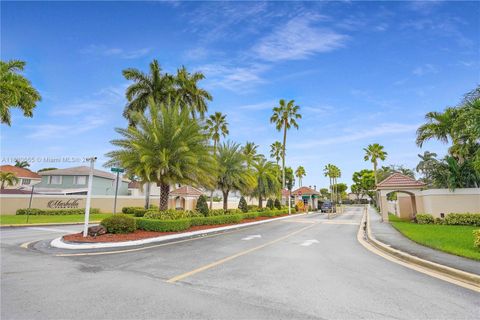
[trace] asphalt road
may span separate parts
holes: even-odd
[[[91,256],[77,256],[61,257],[18,247],[22,242],[53,238],[70,231],[80,231],[81,226],[10,229],[1,229],[1,319],[281,319],[480,319],[480,294],[395,264],[367,250],[357,242],[356,235],[361,217],[361,209],[350,208],[343,215],[328,221],[325,215],[310,215],[265,224],[214,236],[129,252]]]

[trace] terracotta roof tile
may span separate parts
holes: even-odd
[[[34,172],[25,168],[22,168],[11,165],[4,165],[0,166],[0,171],[7,172],[11,172],[15,174],[18,178],[24,178],[41,179],[41,176]]]
[[[317,191],[308,187],[302,187],[292,192],[292,195],[298,195],[298,194],[300,191],[302,195],[317,195],[321,194]]]
[[[199,196],[203,194],[201,191],[191,186],[183,186],[181,187],[176,189],[170,192],[170,195],[175,196]]]
[[[390,188],[409,187],[420,188],[425,186],[425,184],[416,180],[415,179],[400,173],[394,173],[379,183],[377,185],[377,189],[380,188],[380,189],[385,188]]]

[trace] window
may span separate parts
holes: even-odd
[[[22,179],[22,185],[30,185],[31,181],[31,179]]]
[[[77,185],[85,185],[87,181],[87,176],[74,176],[73,183]]]
[[[48,184],[61,184],[62,182],[62,176],[49,176],[48,179]]]

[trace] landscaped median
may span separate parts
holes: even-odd
[[[263,223],[274,220],[289,218],[288,209],[268,210],[257,212],[251,212],[241,213],[237,210],[226,211],[220,210],[213,210],[208,213],[217,215],[202,216],[197,211],[180,211],[170,210],[163,212],[148,210],[143,217],[134,218],[131,214],[118,214],[102,221],[101,225],[105,227],[107,233],[102,235],[85,237],[80,233],[65,236],[52,241],[52,246],[65,249],[84,249],[129,246],[145,244],[201,235],[207,233],[213,233]],[[172,215],[179,218],[175,219],[161,219],[171,217]]]

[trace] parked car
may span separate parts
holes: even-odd
[[[332,202],[328,201],[324,201],[326,202],[323,202],[320,209],[321,209],[321,212],[331,212],[332,210]]]

